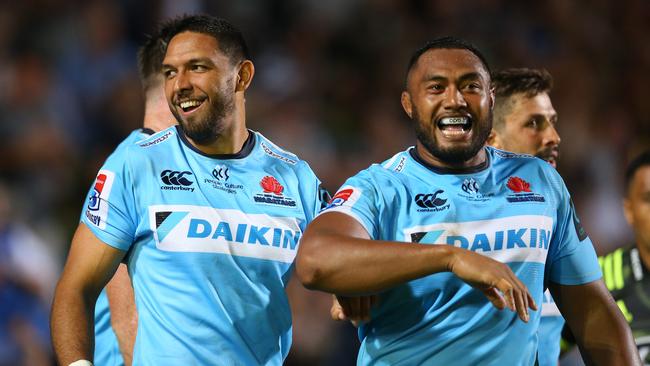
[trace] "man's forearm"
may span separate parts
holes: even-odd
[[[334,234],[330,235],[320,235],[305,248],[301,248],[297,262],[297,275],[306,287],[340,294],[357,294],[378,292],[399,284],[433,273],[448,271],[449,258],[455,248],[447,246],[430,245],[426,246],[408,243],[397,243],[345,237]],[[307,236],[303,240],[313,240]]]
[[[609,305],[606,309],[596,309],[597,314],[587,321],[578,343],[587,364],[590,365],[640,365],[637,348],[628,325],[617,307],[611,309]]]
[[[586,333],[582,340],[578,342],[583,357],[587,365],[641,365],[635,343],[626,324],[622,324],[614,323],[613,319],[606,321],[604,317],[600,317],[601,321],[599,324],[592,324],[587,326]],[[605,327],[601,324],[616,324],[613,326],[609,326]]]
[[[93,334],[94,330],[93,313],[94,306],[89,297],[82,294],[76,291],[67,291],[59,285],[54,298],[51,316],[51,328],[53,345],[59,364],[65,366],[73,362],[81,359],[92,360],[94,345],[94,339]]]
[[[52,308],[51,321],[51,328],[53,344],[59,364],[66,366],[72,362],[79,360],[92,360],[94,347],[94,307],[98,294],[112,276],[124,255],[124,252],[105,244],[96,237],[84,223],[78,226],[72,241],[71,247],[63,273],[57,285]]]
[[[570,286],[550,283],[549,288],[565,319],[575,337],[585,363],[589,365],[641,365],[637,348],[630,329],[622,314],[601,280],[598,280],[587,284]]]

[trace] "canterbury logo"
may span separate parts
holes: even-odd
[[[160,176],[163,183],[167,185],[182,186],[189,186],[193,184],[193,181],[188,180],[185,176],[188,175],[194,175],[188,171],[182,171],[163,170]]]
[[[445,191],[439,190],[432,194],[417,194],[415,197],[415,203],[419,206],[423,208],[432,208],[439,207],[445,204],[448,201],[445,199],[437,197]]]

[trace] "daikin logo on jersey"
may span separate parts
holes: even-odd
[[[298,219],[293,217],[275,217],[264,214],[251,214],[232,209],[215,209],[210,207],[187,205],[158,205],[149,207],[149,214],[150,224],[157,248],[163,251],[217,253],[291,263],[295,256],[299,240],[302,234]]]
[[[101,229],[106,228],[106,220],[108,212],[108,205],[107,200],[109,197],[111,191],[115,176],[113,172],[106,170],[100,170],[93,186],[93,189],[90,195],[85,214],[87,219],[93,224]]]
[[[496,219],[454,223],[441,223],[411,227],[404,230],[405,238],[413,242],[432,244],[446,244],[477,252],[491,257],[502,262],[515,262],[520,261],[545,263],[552,233],[553,221],[550,217],[538,215],[523,215]]]

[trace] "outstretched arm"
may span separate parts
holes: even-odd
[[[589,365],[641,365],[637,349],[628,324],[601,279],[582,285],[562,285],[550,283],[549,288],[558,306],[576,339],[585,363]]]
[[[536,309],[534,302],[524,284],[519,281],[507,265],[470,251],[447,245],[427,245],[370,240],[366,231],[355,219],[343,213],[329,212],[318,217],[310,224],[301,241],[296,262],[297,276],[306,287],[338,294],[352,295],[374,293],[417,278],[436,273],[450,271],[469,284],[482,291],[495,306],[500,309],[507,307],[517,312],[522,320],[528,321],[528,308]]]
[[[119,346],[125,365],[130,366],[132,363],[133,352],[137,330],[137,324],[138,320],[135,303],[134,292],[129,277],[127,268],[125,264],[120,264],[115,274],[106,286],[107,296],[108,297],[111,320],[111,325],[117,338]]]
[[[98,294],[112,276],[125,253],[102,242],[82,223],[78,227],[73,238],[68,258],[55,292],[51,316],[51,328],[53,345],[59,364],[66,365],[81,359],[92,360],[94,345],[94,307]]]

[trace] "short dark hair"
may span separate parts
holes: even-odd
[[[541,93],[549,93],[553,86],[553,79],[549,72],[544,69],[514,68],[510,68],[495,72],[492,76],[492,87],[494,88],[495,100],[493,111],[493,128],[501,131],[505,124],[506,117],[511,113],[513,105],[513,100],[509,98],[517,94],[522,94],[529,99]]]
[[[625,189],[626,195],[629,190],[629,187],[637,171],[643,167],[650,166],[650,150],[646,150],[646,151],[642,153],[631,161],[628,165],[625,175]]]
[[[247,59],[251,59],[248,48],[241,32],[229,22],[224,19],[208,15],[201,14],[199,15],[186,15],[172,19],[162,24],[161,31],[161,35],[165,52],[168,45],[172,38],[178,34],[186,31],[200,33],[212,36],[217,40],[220,51],[229,57],[232,63],[236,63]]]
[[[553,78],[547,70],[543,69],[515,68],[510,68],[496,72],[492,76],[492,86],[494,90],[496,98],[503,97],[508,97],[519,93],[523,93],[528,97],[532,97],[538,94],[550,92],[553,86]]]
[[[162,63],[165,53],[165,48],[159,32],[157,29],[153,34],[147,36],[145,42],[138,50],[137,57],[139,77],[143,88],[145,92],[156,85],[161,80],[156,77],[161,75]]]
[[[433,49],[456,49],[467,50],[477,56],[483,65],[489,76],[490,70],[489,65],[486,59],[476,46],[468,42],[458,38],[447,36],[430,41],[415,51],[410,58],[408,65],[406,78],[408,82],[408,77],[412,69],[417,63],[422,55],[426,52]]]

